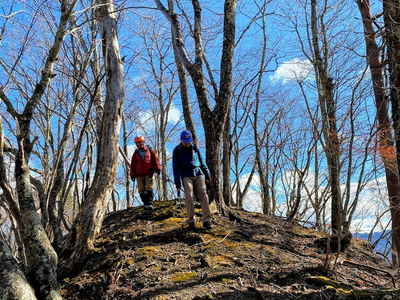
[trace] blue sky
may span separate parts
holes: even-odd
[[[296,80],[303,79],[311,106],[314,110],[317,106],[313,74],[306,56],[311,52],[301,50],[301,40],[307,44],[307,33],[304,27],[305,22],[300,5],[303,1],[284,0],[271,2],[268,7],[267,27],[268,31],[268,56],[271,60],[263,81],[262,97],[260,127],[278,109],[285,108],[288,119],[284,124],[296,135],[309,123],[305,118],[305,104]],[[126,96],[124,108],[132,118],[128,122],[128,128],[131,133],[129,147],[133,150],[133,139],[135,135],[144,134],[148,139],[150,144],[154,144],[154,125],[151,117],[155,108],[154,98],[149,97],[144,88],[146,83],[149,87],[155,87],[146,58],[142,39],[139,35],[143,32],[160,35],[167,41],[169,37],[169,25],[160,12],[147,9],[129,9],[122,13],[119,33],[121,52],[125,59],[125,78]],[[355,5],[344,1],[330,1],[330,11],[327,18],[332,28],[330,42],[333,50],[329,59],[332,64],[329,72],[341,86],[336,95],[339,110],[338,116],[342,121],[348,110],[352,87],[364,70],[363,45],[361,25]],[[31,40],[27,47],[27,55],[23,56],[21,62],[24,70],[35,78],[39,73],[47,46],[52,37],[48,24],[43,22],[43,16],[57,18],[57,2],[43,1],[44,5],[37,13],[35,17],[38,22],[32,27]],[[247,80],[256,74],[259,65],[261,42],[259,20],[244,36],[236,50],[234,78],[235,84]],[[203,37],[207,57],[217,81],[221,50],[221,19],[219,14],[223,11],[222,1],[209,1],[203,10],[205,28]],[[11,25],[0,45],[0,57],[12,62],[20,46],[30,20],[34,17],[32,8],[38,3],[34,1],[16,1],[13,12],[20,12],[11,19]],[[375,112],[372,100],[368,95],[368,81],[355,93],[364,100],[358,102],[357,131],[357,151],[361,151]],[[179,92],[173,100],[168,127],[172,137],[167,141],[167,152],[171,153],[174,146],[178,143],[179,131],[185,128],[182,119]],[[363,196],[359,219],[370,225],[356,225],[366,231],[375,219],[375,211],[382,210],[380,199],[382,195],[366,192]],[[248,1],[238,1],[237,36],[247,26],[256,9],[254,5],[248,5]],[[193,114],[200,140],[200,145],[204,156],[204,142],[199,112],[190,78],[188,77]],[[254,187],[246,202],[246,208],[253,210],[259,209],[257,180],[255,180]],[[51,91],[48,95],[50,101],[57,92],[70,89],[55,77]],[[24,101],[11,85],[7,92],[15,102],[16,106],[22,107]],[[251,126],[246,124],[247,134],[239,141],[242,146],[253,143]],[[0,6],[0,15],[7,15],[11,0],[3,0]],[[55,108],[63,114],[67,113],[69,107],[60,102]],[[166,54],[166,65],[172,65],[174,60],[170,49]],[[54,115],[51,122],[54,130],[62,116]],[[348,134],[348,121],[345,121],[341,133],[345,139]],[[5,84],[8,77],[0,68],[0,84]],[[254,153],[250,146],[242,155],[243,160]],[[154,7],[152,1],[139,1],[134,5],[146,5]],[[40,167],[39,161],[33,157],[32,162],[34,167]],[[29,91],[32,82],[24,80],[24,85]],[[191,15],[190,2],[182,2],[188,10]],[[70,70],[59,65],[56,72]],[[299,39],[294,30],[294,24],[298,25]],[[187,38],[188,49],[192,49],[193,43]],[[246,167],[241,176],[245,177],[250,167]],[[286,166],[282,173],[290,174],[290,169]],[[5,117],[4,108],[0,103],[0,111]],[[5,22],[5,17],[0,17],[0,26]],[[282,185],[280,199],[285,199]],[[209,92],[211,102],[213,93],[210,87]],[[340,11],[339,19],[332,18]],[[64,41],[70,45],[70,36]],[[83,115],[85,106],[79,109]],[[57,129],[53,132],[57,139]],[[276,132],[284,131],[277,127]],[[362,154],[356,153],[359,160]],[[122,175],[122,167],[118,174]],[[83,20],[79,17],[78,24]],[[155,57],[156,64],[160,61]],[[10,131],[5,132],[11,137]],[[150,25],[153,20],[156,25]],[[82,152],[87,149],[84,145]]]

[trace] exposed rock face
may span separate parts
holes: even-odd
[[[196,224],[199,228],[194,231],[188,231],[185,222],[184,208],[177,206],[175,202],[155,202],[155,209],[151,212],[146,212],[140,207],[112,213],[105,219],[102,231],[96,243],[97,251],[88,258],[79,275],[73,278],[64,278],[62,293],[65,299],[261,299],[381,299],[400,299],[400,291],[392,290],[395,279],[388,265],[371,251],[365,241],[354,239],[350,242],[346,250],[337,254],[323,254],[313,241],[328,235],[297,225],[291,224],[280,218],[266,216],[259,214],[234,211],[235,218],[213,216],[213,227],[209,230],[203,229],[200,223]]]

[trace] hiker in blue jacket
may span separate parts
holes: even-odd
[[[192,133],[187,130],[183,130],[180,136],[181,143],[177,146],[175,148],[173,152],[173,171],[175,184],[178,191],[179,192],[183,184],[185,196],[185,202],[187,213],[187,223],[190,229],[195,229],[194,210],[193,202],[194,194],[200,203],[202,210],[202,223],[204,228],[209,229],[211,228],[209,204],[205,181],[206,177],[209,179],[208,169],[204,163],[197,147],[193,142]]]

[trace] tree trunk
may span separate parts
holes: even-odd
[[[43,226],[40,215],[37,212],[34,201],[30,179],[29,160],[35,140],[31,142],[30,137],[31,131],[30,124],[33,117],[34,110],[37,106],[51,79],[55,63],[62,44],[63,39],[66,33],[67,24],[73,11],[76,1],[74,1],[70,4],[66,1],[61,1],[61,10],[60,19],[52,47],[50,49],[38,83],[36,85],[31,97],[25,106],[22,114],[18,114],[14,109],[12,103],[7,97],[1,89],[0,92],[0,97],[7,106],[7,111],[17,120],[19,131],[17,135],[18,149],[15,159],[15,173],[16,187],[20,211],[20,219],[17,220],[22,239],[24,244],[27,263],[27,269],[28,279],[35,290],[37,295],[42,299],[61,299],[59,292],[59,287],[57,281],[57,255],[54,250]]]
[[[263,4],[262,10],[263,14],[263,18],[261,19],[263,38],[260,64],[257,79],[257,83],[255,97],[255,105],[254,118],[253,129],[254,133],[255,153],[255,160],[257,165],[257,169],[259,176],[261,188],[261,193],[262,209],[264,214],[269,215],[271,214],[271,202],[268,183],[268,175],[264,167],[262,162],[261,155],[262,143],[264,142],[265,138],[269,136],[268,129],[269,131],[268,125],[261,137],[258,131],[258,124],[260,108],[262,81],[263,83],[264,74],[266,66],[267,44],[267,37],[265,20],[264,15],[266,11],[266,3]],[[267,164],[269,163],[267,160]]]
[[[211,183],[209,186],[210,192],[209,190],[210,201],[216,201],[216,204],[220,213],[225,214],[225,203],[223,200],[221,176],[222,169],[221,166],[221,149],[222,135],[213,128],[213,126],[204,126],[206,139],[206,162],[208,166],[210,171]]]
[[[10,250],[7,244],[2,240],[0,240],[0,263],[1,267],[0,276],[0,299],[21,300],[36,300],[35,292],[34,291],[28,282],[23,272],[18,268],[18,264],[12,255]]]
[[[26,131],[25,134],[21,134],[18,139],[19,149],[15,162],[15,170],[16,186],[21,214],[21,218],[19,224],[22,239],[24,243],[28,265],[27,276],[32,285],[37,291],[38,295],[44,299],[62,299],[58,292],[57,273],[57,268],[58,258],[56,253],[53,248],[42,224],[40,216],[37,212],[34,204],[34,200],[30,180],[30,173],[28,163],[31,150],[33,145],[29,142]],[[21,139],[24,135],[26,137]]]
[[[392,221],[392,262],[394,266],[399,266],[400,250],[400,213],[399,209],[400,201],[400,184],[398,174],[398,164],[393,163],[393,154],[395,148],[389,120],[387,99],[384,93],[383,66],[380,60],[380,51],[376,41],[375,31],[373,27],[372,18],[370,11],[370,7],[369,0],[358,0],[357,3],[363,20],[364,32],[366,47],[367,60],[370,67],[378,121],[378,145],[384,166],[387,185]],[[392,33],[388,33],[390,38]],[[389,30],[393,27],[389,26]],[[397,151],[399,145],[397,143]]]
[[[168,179],[166,167],[167,163],[167,158],[165,136],[165,126],[163,126],[163,130],[160,134],[161,146],[161,156],[162,164],[161,175],[162,193],[162,197],[164,201],[168,200],[168,194],[167,179]]]
[[[101,133],[98,147],[99,147],[94,178],[91,186],[75,221],[72,232],[71,239],[73,252],[68,262],[65,266],[65,271],[72,271],[81,263],[83,263],[86,257],[94,248],[94,242],[97,235],[100,231],[108,202],[110,198],[113,187],[115,181],[116,169],[118,161],[118,147],[121,118],[121,106],[124,98],[123,69],[117,36],[117,20],[114,5],[112,0],[97,0],[96,16],[101,29],[106,78],[106,95],[101,127]]]
[[[60,246],[63,237],[62,230],[61,226],[59,226],[58,221],[59,217],[57,213],[58,209],[57,208],[57,201],[60,206],[59,200],[59,196],[62,189],[63,184],[65,184],[64,177],[64,168],[63,163],[59,160],[57,167],[55,176],[53,184],[54,184],[49,194],[49,200],[48,204],[49,218],[51,228],[54,235],[54,242],[56,249]],[[64,157],[64,151],[61,151],[61,157]]]
[[[259,176],[260,183],[261,189],[261,198],[263,214],[269,215],[270,214],[271,206],[269,194],[269,190],[268,185],[266,180],[266,176],[267,176],[262,163],[260,149],[261,149],[260,145],[259,136],[257,132],[257,127],[256,125],[254,130],[255,132],[255,160],[257,165],[257,169]]]
[[[314,57],[314,65],[316,76],[319,103],[322,115],[323,128],[323,132],[325,140],[325,151],[328,163],[329,177],[329,183],[331,191],[331,213],[332,233],[341,234],[343,220],[342,203],[340,188],[340,150],[336,122],[336,107],[333,95],[333,85],[332,78],[329,78],[327,67],[323,60],[326,60],[328,56],[328,46],[324,40],[323,45],[323,57],[321,57],[319,42],[318,38],[319,34],[317,15],[317,7],[316,0],[311,0],[311,20],[312,42]]]
[[[231,154],[232,146],[231,148],[230,123],[230,108],[228,108],[228,113],[224,131],[223,136],[223,198],[226,206],[230,207],[232,203],[232,196],[230,178],[231,158]]]
[[[227,116],[227,112],[230,105],[232,80],[232,71],[233,55],[235,43],[235,20],[236,0],[225,0],[224,11],[224,27],[222,53],[220,64],[220,85],[219,90],[215,97],[216,106],[213,111],[209,106],[205,82],[205,78],[202,68],[203,61],[205,60],[202,46],[201,29],[201,8],[199,0],[192,0],[192,4],[194,12],[194,29],[193,36],[195,44],[195,63],[191,62],[183,46],[183,41],[179,22],[176,14],[172,11],[166,9],[163,5],[160,0],[154,0],[157,6],[171,23],[172,34],[172,38],[176,46],[176,54],[190,75],[195,88],[206,138],[206,161],[210,170],[211,180],[211,194],[215,201],[220,213],[225,213],[221,182],[220,153],[222,142],[222,135]]]
[[[15,220],[20,220],[20,212],[15,194],[7,176],[6,166],[5,161],[4,155],[5,141],[3,131],[2,122],[2,118],[0,114],[0,186],[2,190],[2,197],[6,202],[8,206],[12,216],[9,217],[15,217]]]
[[[186,128],[192,133],[194,143],[198,145],[198,140],[194,124],[192,117],[191,106],[189,100],[187,84],[185,70],[184,66],[179,57],[178,51],[177,38],[174,38],[174,31],[173,25],[171,22],[171,29],[172,43],[174,52],[174,56],[177,69],[178,73],[180,88],[180,93],[182,106],[184,119]],[[168,9],[170,14],[174,14],[174,9],[173,0],[168,0]]]
[[[184,68],[182,64],[179,60],[175,50],[176,47],[177,46],[173,45],[178,74],[180,86],[180,90],[181,100],[183,112],[184,120],[186,128],[192,133],[194,143],[198,145],[198,140],[196,131],[192,117],[192,115],[191,106],[189,101],[187,85],[186,76]]]
[[[131,207],[131,202],[130,183],[130,165],[126,161],[124,165],[125,167],[125,182],[126,202],[126,207],[129,208]],[[122,115],[123,138],[123,144],[125,156],[128,156],[128,137],[126,125],[126,121],[124,115]],[[133,198],[132,200],[132,205],[133,203]]]

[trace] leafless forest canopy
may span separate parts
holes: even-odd
[[[173,148],[179,143],[179,132],[186,128],[191,130],[210,170],[209,192],[220,214],[227,215],[232,207],[285,218],[339,236],[347,232],[379,233],[386,246],[379,251],[397,267],[400,251],[400,184],[398,174],[400,159],[400,8],[395,0],[228,0],[222,1],[142,0],[84,0],[36,1],[2,0],[0,6],[0,203],[1,261],[17,261],[25,268],[20,273],[20,280],[48,299],[59,299],[56,273],[74,270],[82,258],[93,250],[93,242],[100,230],[105,214],[141,204],[129,178],[129,162],[134,149],[134,137],[142,134],[161,159],[162,171],[155,179],[157,201],[175,199],[177,195],[172,176],[171,157]]]

